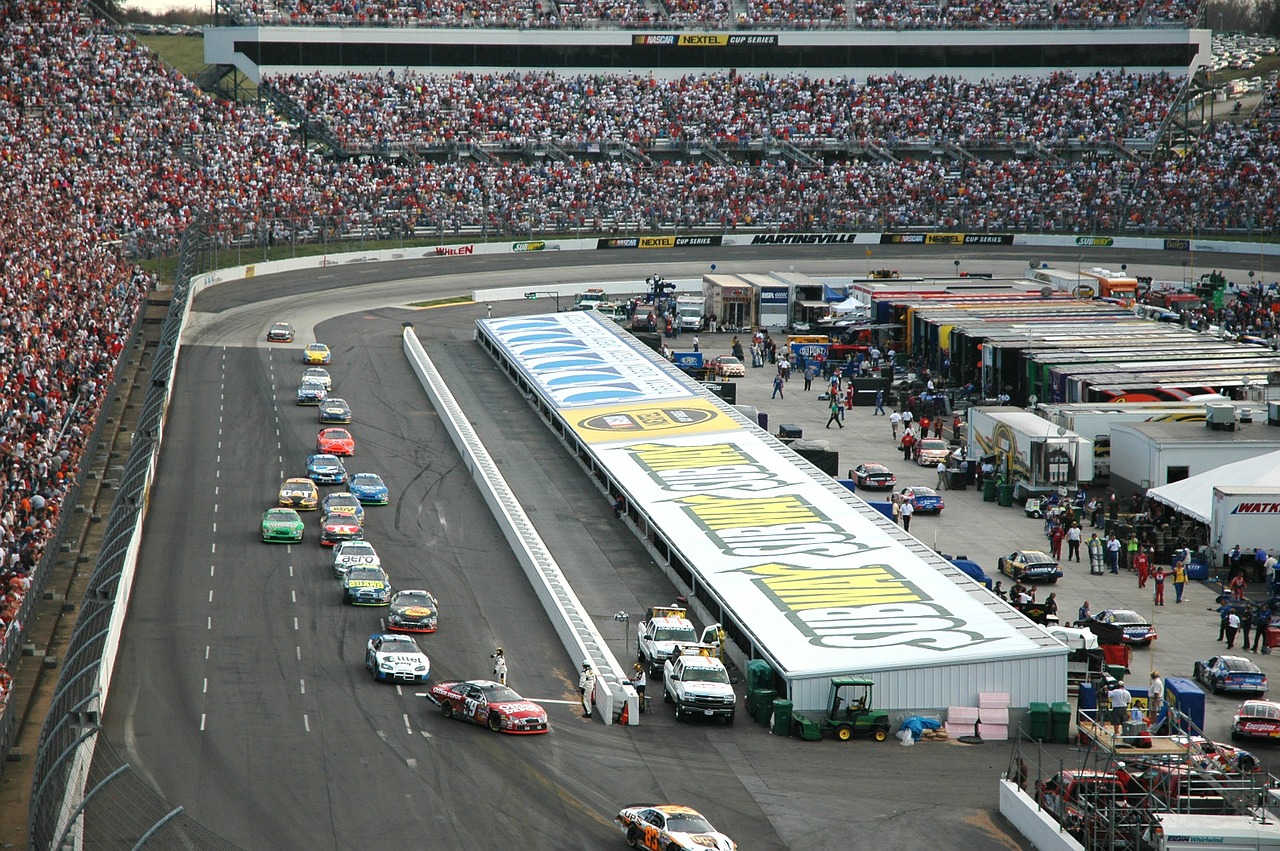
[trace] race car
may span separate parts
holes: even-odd
[[[319,407],[319,423],[328,424],[334,423],[343,424],[352,423],[352,413],[348,404],[345,400],[335,397],[331,397],[324,400]]]
[[[353,456],[355,451],[355,441],[349,431],[340,427],[332,427],[323,429],[318,433],[316,441],[316,452],[340,456]]]
[[[1267,677],[1252,660],[1238,656],[1225,655],[1212,657],[1207,660],[1194,662],[1193,678],[1199,681],[1213,693],[1226,692],[1247,692],[1264,695],[1268,690]]]
[[[269,342],[293,342],[295,333],[293,328],[288,322],[278,322],[271,325],[267,332],[266,339]]]
[[[362,539],[342,542],[336,545],[334,550],[333,571],[336,577],[343,577],[355,566],[371,565],[376,566],[380,565],[380,559],[374,547]]]
[[[344,603],[351,605],[384,606],[389,605],[392,595],[390,581],[385,571],[379,565],[359,565],[351,568],[342,580]]]
[[[330,373],[325,369],[321,367],[313,367],[305,370],[301,380],[304,382],[310,381],[321,384],[328,391],[332,389],[332,379]]]
[[[1055,582],[1064,575],[1058,562],[1047,554],[1040,551],[1016,551],[1007,556],[998,559],[998,571],[1018,580]]]
[[[424,683],[429,680],[430,664],[428,657],[422,652],[414,640],[408,636],[387,634],[373,634],[367,642],[365,665],[376,681],[389,682]]]
[[[439,706],[444,718],[453,718],[488,727],[491,731],[515,734],[537,734],[549,732],[549,725],[546,711],[539,705],[523,698],[508,686],[488,680],[443,682],[433,685],[426,696]]]
[[[325,399],[327,392],[323,385],[316,382],[304,381],[299,386],[296,393],[296,405],[320,405]]]
[[[281,486],[278,496],[278,504],[282,507],[292,508],[296,510],[315,510],[318,506],[319,492],[314,482],[307,478],[288,478]]]
[[[263,542],[271,543],[275,542],[294,543],[303,541],[304,525],[300,517],[294,509],[277,507],[269,509],[263,514],[261,522],[261,538]]]
[[[918,465],[923,466],[935,467],[939,462],[946,462],[952,450],[945,440],[934,438],[928,438],[918,441],[915,445],[915,457]]]
[[[940,514],[945,508],[944,499],[933,489],[926,486],[913,486],[902,489],[901,494],[903,498],[911,501],[916,513],[925,513]]]
[[[354,518],[360,525],[364,524],[365,514],[363,506],[353,494],[346,492],[337,492],[326,495],[321,503],[321,509],[324,514],[345,514]]]
[[[436,632],[438,622],[438,603],[431,594],[423,590],[403,590],[395,593],[391,601],[386,627],[392,632]]]
[[[721,356],[711,360],[716,377],[745,377],[745,368],[741,360],[733,356]]]
[[[348,486],[350,491],[361,503],[381,505],[386,505],[389,501],[389,490],[379,475],[371,473],[359,473],[351,476]]]
[[[333,455],[321,453],[309,456],[307,460],[307,475],[315,484],[344,484],[347,479],[347,473],[340,459]]]
[[[862,463],[853,469],[854,477],[857,487],[865,489],[893,489],[897,482],[895,474],[886,466],[876,463]]]
[[[319,343],[311,343],[303,350],[303,363],[310,365],[327,365],[331,363],[331,352],[327,345]]]
[[[1145,618],[1133,610],[1117,609],[1113,610],[1102,610],[1086,621],[1078,621],[1076,627],[1089,627],[1094,623],[1107,625],[1114,629],[1118,627],[1121,633],[1120,638],[1123,643],[1141,646],[1147,646],[1158,637],[1154,626]]]
[[[736,851],[736,843],[724,834],[720,833],[696,810],[682,805],[632,804],[623,808],[614,819],[626,835],[629,847],[648,849],[652,851],[693,851]]]
[[[1280,739],[1280,703],[1262,700],[1246,700],[1237,710],[1233,719],[1231,735],[1232,739],[1251,738]]]
[[[320,542],[322,546],[333,546],[344,541],[357,540],[363,539],[363,529],[358,520],[349,514],[335,513],[324,514],[321,523],[321,533]]]

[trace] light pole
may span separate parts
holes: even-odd
[[[960,274],[960,262],[961,262],[958,258],[953,261],[955,269],[956,278],[959,278]]]

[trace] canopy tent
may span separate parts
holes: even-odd
[[[839,303],[831,305],[831,310],[835,313],[839,314],[859,312],[866,313],[870,310],[868,305],[860,301],[855,297],[850,297]]]
[[[1273,486],[1280,488],[1280,450],[1253,458],[1224,465],[1189,478],[1149,490],[1148,496],[1206,524],[1211,522],[1213,491],[1214,486],[1238,486],[1242,487]]]

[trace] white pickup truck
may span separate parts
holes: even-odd
[[[662,669],[662,665],[671,655],[676,646],[682,647],[699,643],[714,644],[718,640],[720,625],[716,624],[705,629],[700,637],[697,633],[684,608],[673,606],[656,606],[649,609],[646,620],[639,622],[637,629],[637,661],[642,664],[650,678],[658,677]]]
[[[675,714],[677,722],[688,716],[721,717],[727,726],[734,722],[736,697],[723,664],[713,656],[691,655],[682,655],[664,662],[664,702],[675,704]]]

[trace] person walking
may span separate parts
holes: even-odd
[[[1125,544],[1125,548],[1126,568],[1131,570],[1135,569],[1134,560],[1141,547],[1136,532],[1132,532]]]
[[[946,476],[947,470],[945,462],[939,461],[936,468],[937,476],[937,489],[941,490],[946,489]]]
[[[1244,610],[1240,615],[1240,632],[1242,639],[1242,650],[1246,651],[1249,649],[1254,613],[1251,605],[1246,603]]]
[[[1237,570],[1231,578],[1229,582],[1228,586],[1232,599],[1236,601],[1242,601],[1245,599],[1246,579],[1245,581],[1243,570]]]
[[[1060,561],[1061,557],[1062,544],[1065,537],[1065,532],[1060,523],[1055,520],[1051,526],[1049,536],[1051,554],[1053,558]]]
[[[589,660],[583,660],[578,686],[583,707],[583,718],[590,718],[592,714],[593,695],[596,683],[596,674]]]
[[[692,351],[697,354],[700,350],[700,340],[699,336],[695,334],[692,341]]]
[[[884,389],[878,389],[876,395],[875,402],[875,406],[873,411],[873,415],[886,415],[886,412],[884,408]]]
[[[1119,574],[1119,561],[1121,548],[1121,544],[1115,534],[1111,533],[1108,538],[1105,546],[1109,569],[1112,574]]]
[[[1149,574],[1149,558],[1146,551],[1141,549],[1133,556],[1133,565],[1138,575],[1138,588],[1145,588]]]
[[[900,510],[903,529],[909,532],[911,518],[914,512],[914,508],[913,501],[909,498],[904,498],[902,502]]]
[[[1082,540],[1082,531],[1077,522],[1072,522],[1066,533],[1066,538],[1068,549],[1068,560],[1075,560],[1078,564],[1081,560],[1080,555],[1080,548]]]
[[[1233,648],[1242,623],[1240,615],[1236,613],[1232,608],[1227,616],[1226,633],[1226,645],[1228,650],[1234,649]]]
[[[1175,592],[1175,603],[1181,603],[1184,599],[1183,595],[1187,579],[1187,571],[1184,563],[1180,561],[1178,564],[1173,567],[1173,581]]]
[[[811,388],[812,382],[816,375],[816,367],[810,362],[805,368],[803,373],[804,381],[803,391],[809,391]]]
[[[507,663],[503,649],[499,646],[491,656],[493,663],[493,673],[497,681],[501,684],[505,685],[507,676]]]
[[[830,393],[830,415],[825,427],[829,429],[833,422],[837,424],[841,429],[843,428],[842,403],[838,393]]]
[[[771,398],[772,399],[780,397],[785,398],[783,394],[784,386],[784,380],[781,374],[776,374],[773,380],[773,392]]]
[[[891,426],[892,438],[894,441],[898,441],[898,432],[902,422],[902,415],[896,410],[889,415],[889,421]]]
[[[1266,647],[1265,633],[1270,624],[1271,618],[1271,609],[1266,605],[1260,605],[1255,611],[1253,620],[1254,636],[1252,650],[1254,652],[1259,652],[1259,645]]]
[[[1217,641],[1224,641],[1226,636],[1227,624],[1228,616],[1232,610],[1231,602],[1223,596],[1217,609],[1220,619],[1220,627]]]
[[[901,448],[903,452],[905,461],[910,461],[912,456],[912,450],[914,443],[914,436],[912,431],[908,428],[904,433],[901,442]]]
[[[1161,606],[1165,605],[1164,600],[1165,581],[1167,575],[1164,567],[1158,564],[1152,574],[1152,578],[1154,585],[1154,605]]]
[[[890,496],[892,519],[895,524],[901,525],[901,511],[902,495],[895,493]]]

